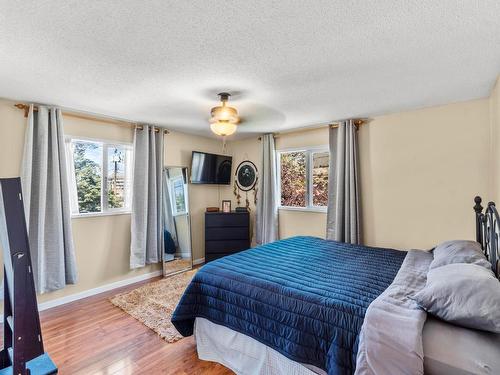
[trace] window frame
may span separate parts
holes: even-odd
[[[185,181],[183,175],[179,175],[169,179],[171,182],[172,189],[168,188],[170,200],[174,217],[187,215],[189,211],[188,202],[187,195],[188,197],[188,185]],[[184,206],[185,210],[183,211],[177,211],[177,209],[175,197],[175,190],[174,183],[177,179],[182,181],[182,185],[184,198]]]
[[[134,156],[133,147],[133,143],[129,142],[118,141],[107,139],[66,135],[65,138],[65,146],[68,150],[67,155],[71,157],[67,161],[68,165],[67,167],[69,191],[70,191],[71,215],[72,218],[97,217],[102,216],[124,215],[132,213],[133,175]],[[73,188],[71,185],[76,182],[75,176],[70,173],[75,172],[74,165],[74,155],[70,155],[71,143],[75,141],[98,143],[102,146],[101,189],[101,212],[89,212],[85,213],[75,212],[74,207],[79,211],[77,193],[77,189],[76,184]],[[108,197],[107,186],[108,180],[107,176],[108,172],[108,149],[114,146],[123,146],[130,155],[130,160],[127,160],[129,164],[125,166],[125,174],[130,174],[128,198],[125,198],[125,207],[121,208],[108,208]],[[73,165],[69,166],[71,162]]]
[[[316,153],[329,153],[329,145],[322,145],[318,146],[300,147],[285,148],[276,150],[277,176],[278,184],[278,196],[279,198],[278,209],[282,210],[299,211],[316,212],[327,213],[327,206],[315,206],[313,203],[313,168],[311,167],[313,164],[313,155]],[[304,152],[306,155],[306,201],[307,205],[305,207],[289,206],[281,206],[281,155],[285,153],[292,153],[294,152]],[[330,184],[330,176],[328,176],[328,181]]]

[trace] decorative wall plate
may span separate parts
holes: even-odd
[[[257,169],[254,163],[248,160],[241,162],[238,166],[236,170],[235,177],[236,183],[239,189],[246,192],[251,190],[254,188],[257,181],[258,175]]]

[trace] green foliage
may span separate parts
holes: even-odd
[[[281,206],[306,207],[306,202],[305,198],[306,196],[306,158],[304,152],[281,153]]]
[[[86,156],[87,152],[98,148],[99,146],[93,143],[81,142],[74,142],[74,156],[75,172],[79,210],[80,213],[95,212],[101,212],[101,166],[97,163]]]
[[[108,207],[111,208],[122,208],[123,206],[123,198],[117,194],[116,194],[114,190],[110,187],[108,190]]]

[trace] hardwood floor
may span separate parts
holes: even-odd
[[[65,375],[97,375],[164,374],[198,374],[219,375],[234,374],[220,364],[198,360],[195,343],[193,337],[185,338],[175,343],[170,344],[161,339],[157,334],[109,302],[108,298],[118,293],[134,289],[143,283],[139,283],[41,312],[42,331],[45,348],[59,368],[59,373]]]

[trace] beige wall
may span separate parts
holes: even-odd
[[[233,156],[232,167],[232,177],[230,186],[222,188],[222,199],[227,200],[231,200],[232,210],[239,206],[240,206],[244,207],[245,205],[247,195],[250,203],[250,208],[251,226],[250,231],[252,239],[252,245],[255,245],[254,231],[255,215],[256,207],[254,201],[254,191],[249,191],[248,194],[244,192],[240,192],[241,198],[238,206],[237,198],[234,193],[234,175],[239,164],[243,161],[250,160],[260,169],[261,159],[261,155],[260,140],[259,142],[256,136],[252,138],[240,141],[233,141],[228,146],[228,153]]]
[[[279,233],[281,239],[299,235],[315,236],[324,238],[326,229],[326,214],[319,212],[308,212],[279,209]]]
[[[189,184],[189,196],[191,216],[193,260],[204,258],[204,217],[206,206],[215,206],[220,207],[224,188],[213,185],[203,185]],[[165,166],[177,166],[188,167],[190,172],[192,151],[199,151],[213,153],[222,153],[222,141],[220,140],[190,135],[177,132],[172,132],[166,136],[165,143]]]
[[[490,174],[491,166],[500,173],[500,148],[495,147],[500,136],[500,94],[498,85],[490,98],[377,117],[359,131],[364,242],[369,245],[403,248],[415,247],[428,248],[440,241],[455,238],[473,238],[474,224],[471,208],[473,195],[480,194],[488,198],[494,191],[498,201],[500,196],[499,173]],[[79,284],[40,297],[40,301],[46,301],[157,270],[157,265],[133,271],[129,270],[130,215],[110,216],[72,219],[79,276]],[[19,176],[24,136],[25,122],[22,112],[13,107],[13,102],[0,100],[0,177]],[[189,185],[193,241],[193,259],[204,258],[204,212],[206,206],[220,206],[221,199],[232,199],[233,207],[237,206],[232,187]],[[165,165],[190,167],[191,151],[196,150],[222,154],[222,141],[176,132],[166,135]],[[298,235],[324,236],[326,217],[325,213],[280,210],[280,238]],[[65,117],[66,134],[121,141],[132,141],[132,131],[126,127],[93,121]],[[323,128],[280,135],[276,141],[277,149],[296,147],[327,145],[329,132]],[[229,143],[227,153],[233,155],[233,174],[239,162],[249,159],[261,168],[260,142],[255,138]],[[252,218],[255,212],[252,193],[250,195]]]
[[[12,106],[13,103],[5,101],[0,101],[0,176],[3,178],[14,177],[19,176],[24,139],[25,121],[23,117],[22,112]]]
[[[130,223],[130,215],[122,215],[79,218],[74,218],[72,222],[78,273],[78,283],[55,292],[45,294],[39,297],[39,303],[80,292],[110,283],[158,270],[159,266],[154,265],[131,271],[129,267]],[[0,177],[12,177],[19,176],[21,163],[26,120],[23,116],[23,112],[13,107],[14,102],[0,100]],[[66,134],[70,135],[127,142],[132,142],[133,133],[131,129],[117,125],[68,117],[64,117],[65,129]]]
[[[279,226],[280,238],[285,238],[300,234],[301,235],[324,236],[326,224],[326,215],[322,213],[299,212],[282,209],[279,212]],[[279,135],[276,139],[276,149],[279,150],[288,148],[308,146],[321,146],[328,145],[328,133],[323,129],[303,131]],[[245,160],[249,160],[256,164],[257,167],[260,171],[262,162],[261,148],[261,144],[257,137],[253,137],[245,140],[231,142],[229,146],[229,150],[233,155],[233,177],[239,163]],[[224,199],[231,199],[233,207],[237,207],[236,198],[233,192],[233,186],[224,190]],[[252,234],[254,234],[253,228],[255,221],[255,205],[253,201],[253,192],[249,194],[252,224]],[[245,206],[245,193],[241,193],[242,197],[241,205]]]
[[[493,200],[500,206],[500,76],[499,76],[493,89],[490,99],[491,145],[491,153],[492,157],[491,160],[492,178]]]
[[[490,153],[488,145],[490,122],[488,99],[484,99],[376,117],[369,125],[362,127],[359,132],[363,238],[367,245],[401,248],[429,248],[442,240],[474,237],[473,197],[477,194],[490,196],[489,169]],[[325,236],[326,213],[279,210],[280,238],[296,235],[306,235]],[[325,127],[320,129],[282,134],[276,139],[276,149],[296,147],[328,145],[328,131]],[[255,138],[239,142],[238,148],[234,147],[235,158],[240,159],[240,150],[245,150],[249,159],[260,164],[260,144]]]
[[[473,197],[477,195],[490,196],[488,174],[490,153],[489,148],[489,103],[484,99],[378,117],[359,132],[362,191],[363,228],[365,242],[370,245],[404,248],[429,248],[441,241],[451,239],[474,239]]]
[[[319,212],[309,212],[295,211],[284,209],[279,209],[279,230],[280,238],[285,238],[297,235],[304,235],[324,237],[326,230],[326,214]],[[276,139],[276,149],[281,150],[289,148],[304,147],[326,146],[328,149],[328,131],[326,127],[307,131],[302,131],[279,135]]]
[[[129,270],[130,214],[119,215],[79,218],[72,219],[75,249],[79,279],[77,284],[69,286],[61,290],[40,296],[38,302],[43,302],[83,291],[161,269],[158,265],[151,265],[134,271]],[[26,120],[21,111],[13,107],[14,102],[0,99],[0,174],[1,178],[19,176],[21,163]],[[197,136],[173,132],[166,136],[166,165],[190,166],[191,150],[198,150],[210,152],[221,152],[223,144],[219,141]],[[204,215],[204,210],[207,205],[219,205],[219,193],[217,187],[190,185],[189,191],[191,203],[193,235],[193,259],[204,258]],[[133,132],[131,128],[109,123],[64,116],[65,132],[69,135],[126,142],[133,142]]]

